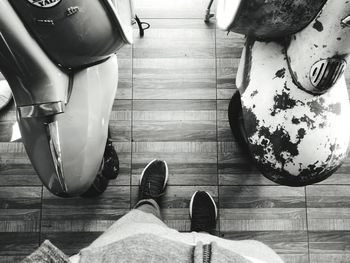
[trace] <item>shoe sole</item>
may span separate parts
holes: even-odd
[[[190,202],[190,208],[189,206],[190,213],[190,217],[192,220],[192,210],[194,198],[198,191],[196,191],[192,196]],[[211,195],[206,191],[204,191],[210,198],[213,204],[214,204],[215,212],[215,221],[217,218],[217,207],[215,202]]]
[[[153,160],[149,162],[145,168],[143,170],[140,177],[139,181],[139,185],[141,185],[141,182],[143,178],[144,174],[147,169],[153,162],[157,161],[157,159],[153,159]],[[162,191],[163,190],[164,190],[166,186],[168,179],[168,166],[166,162],[167,161],[162,160],[162,162],[164,162],[166,169],[165,181],[164,182]]]

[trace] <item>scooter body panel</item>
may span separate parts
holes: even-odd
[[[12,90],[17,107],[53,102],[66,102],[69,85],[69,78],[67,74],[63,72],[51,61],[32,37],[7,0],[4,0],[0,2],[0,68]]]
[[[130,0],[118,1],[119,11],[125,12],[129,19],[123,19],[115,7],[111,0],[9,0],[11,4],[30,32],[46,53],[56,64],[64,68],[81,68],[95,63],[109,57],[125,44],[132,43],[131,6]]]
[[[315,96],[300,89],[296,86],[289,71],[284,47],[276,42],[264,42],[252,41],[248,38],[247,44],[243,52],[243,61],[237,81],[237,85],[240,89],[244,122],[249,148],[255,162],[260,171],[267,177],[276,183],[292,186],[300,186],[315,183],[323,180],[329,176],[339,167],[346,156],[349,143],[350,125],[348,119],[350,112],[349,99],[346,87],[344,75],[337,81],[333,88],[321,95]]]
[[[19,125],[27,153],[45,186],[53,193],[60,196],[72,196],[84,193],[92,184],[100,167],[107,137],[109,118],[116,92],[118,79],[118,69],[117,60],[114,56],[104,63],[81,70],[74,75],[73,86],[71,95],[63,113],[43,118],[19,118]]]
[[[311,20],[315,17],[322,7],[326,0],[276,0],[272,1],[260,0],[221,0],[218,2],[217,17],[217,22],[220,28],[259,38],[268,39],[279,38],[297,32],[309,24]]]
[[[294,81],[298,84],[298,87],[308,92],[315,94],[321,94],[327,92],[343,74],[347,65],[350,51],[350,3],[346,0],[338,0],[336,1],[327,1],[322,10],[310,24],[306,28],[290,37],[290,42],[286,48],[289,65]]]

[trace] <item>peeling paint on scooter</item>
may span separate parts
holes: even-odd
[[[265,39],[271,39],[292,34],[300,30],[310,23],[324,4],[325,0],[305,0],[301,1],[291,0],[276,1],[256,0],[251,0],[247,1],[242,1],[239,13],[235,18],[231,27],[232,31]],[[230,12],[227,9],[227,14]]]
[[[266,177],[280,184],[296,186],[314,183],[323,180],[333,173],[341,164],[346,155],[349,142],[350,126],[347,120],[350,110],[344,76],[336,83],[332,89],[321,95],[317,96],[307,93],[296,86],[288,70],[282,70],[288,68],[286,55],[281,52],[284,47],[275,42],[263,42],[255,41],[247,54],[251,56],[250,58],[245,57],[244,61],[249,61],[250,72],[245,72],[245,76],[250,76],[249,81],[242,81],[240,86],[244,122],[250,150],[258,168]]]

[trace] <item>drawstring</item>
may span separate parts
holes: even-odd
[[[210,263],[211,259],[211,244],[207,244],[203,246],[203,263]]]

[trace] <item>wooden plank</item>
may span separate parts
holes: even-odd
[[[184,0],[179,0],[175,1],[169,0],[136,0],[135,3],[136,12],[140,17],[145,18],[199,18],[202,23],[203,22],[205,11],[209,2],[210,1],[196,0],[190,0],[192,1]],[[212,11],[214,14],[215,10],[216,1],[214,1]]]
[[[217,67],[217,99],[230,99],[237,88],[236,83],[236,76],[240,59],[238,58],[218,58],[216,59]]]
[[[138,107],[145,108],[149,108],[153,105],[157,106],[153,100],[145,100],[141,101],[138,101],[133,113],[133,140],[138,142],[141,141],[216,141],[216,114],[214,109],[212,109],[212,104],[205,103],[201,104],[202,108],[198,108],[192,111],[186,110],[182,110],[181,106],[184,101],[178,100],[172,100],[167,102],[171,110],[167,110],[165,107],[159,110],[137,110]],[[177,110],[173,108],[177,106]],[[142,106],[143,103],[146,106]]]
[[[219,181],[220,185],[277,185],[263,176],[256,168],[250,157],[245,155],[242,150],[236,142],[218,142],[218,171]]]
[[[220,186],[220,208],[305,208],[305,201],[304,188],[300,187],[298,188],[294,188],[283,186]]]
[[[329,207],[338,208],[350,208],[350,185],[315,185],[306,187],[307,199],[307,206],[310,208],[331,208]]]
[[[152,58],[147,59],[134,59],[134,86],[133,84],[134,99],[204,99],[204,100],[216,98],[215,59],[207,59],[203,58],[199,59],[187,58]]]
[[[333,262],[346,262],[350,254],[350,215],[349,211],[350,185],[313,185],[306,188],[308,222],[309,232],[310,262]]]
[[[142,111],[178,111],[182,112],[205,111],[216,112],[216,100],[207,100],[195,99],[193,100],[187,99],[185,100],[147,100],[147,103],[143,100],[133,100],[133,109],[135,112]]]
[[[41,209],[41,195],[42,187],[0,187],[0,209]]]
[[[75,209],[113,209],[121,208],[119,209],[128,209],[130,206],[130,190],[128,186],[109,186],[105,192],[101,195],[97,197],[91,198],[83,198],[79,197],[69,198],[61,198],[53,195],[46,189],[44,189],[43,198],[43,217],[45,216],[45,212],[50,209],[63,208],[68,210],[66,211],[72,211]]]
[[[224,231],[281,231],[306,230],[306,212],[304,208],[248,208],[226,209],[225,208],[220,210],[221,220],[221,230]]]
[[[350,254],[350,231],[309,231],[310,262],[322,262],[349,262]]]
[[[0,186],[41,186],[40,180],[30,162],[28,158],[22,143],[11,142],[11,143],[6,142],[0,143]]]
[[[155,28],[151,27],[146,32],[144,38],[135,38],[134,51],[134,58],[197,58],[202,59],[215,58],[215,29],[208,28],[204,23],[202,28],[187,28],[185,22],[183,25],[179,24],[177,28],[173,26],[169,28]],[[167,24],[169,20],[163,20],[163,24]]]
[[[0,209],[0,232],[39,232],[40,218],[40,209]]]
[[[116,97],[116,99],[132,99],[132,48],[133,50],[132,45],[125,45],[117,52],[118,66],[118,87]]]
[[[241,56],[245,41],[244,36],[236,33],[230,32],[227,36],[227,32],[220,30],[216,30],[216,57],[219,58],[240,58]]]
[[[215,29],[210,29],[203,23],[197,23],[194,28],[187,28],[188,24],[188,20],[180,20],[175,23],[170,20],[162,20],[163,25],[170,24],[170,28],[160,27],[150,28],[144,38],[140,39],[136,39],[134,47],[134,83],[133,90],[135,99],[216,99],[215,60]]]
[[[200,182],[201,185],[217,185],[217,153],[216,142],[133,142],[133,149],[132,172],[132,184],[137,186],[140,175],[147,163],[155,158],[166,160],[169,168],[169,185],[196,185]]]
[[[308,211],[308,226],[310,231],[341,231],[343,230],[350,231],[350,209],[341,207],[333,207],[327,208],[323,207],[321,208],[308,208],[307,213]]]
[[[113,106],[110,118],[109,126],[111,139],[116,142],[130,142],[131,140],[131,127],[132,101],[130,100],[115,100]]]
[[[120,59],[118,55],[119,74],[118,77],[118,86],[117,90],[116,99],[132,99],[132,61],[131,57],[125,59],[121,58]]]
[[[17,256],[22,255],[26,256],[32,253],[39,245],[39,233],[35,232],[6,232],[4,233],[0,233],[0,256]]]
[[[3,263],[15,263],[20,262],[25,258],[24,254],[23,256],[0,256],[0,262]]]

